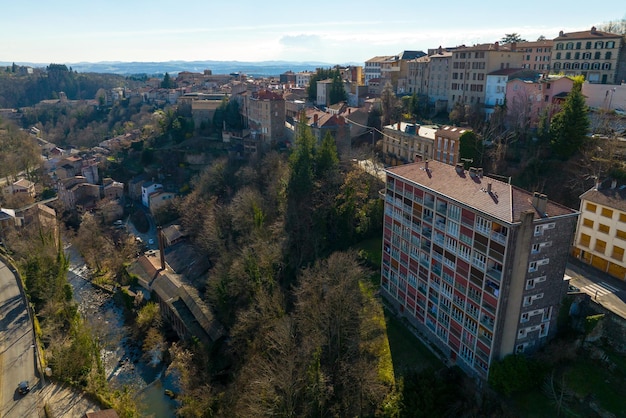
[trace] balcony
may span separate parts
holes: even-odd
[[[491,239],[503,245],[507,244],[506,243],[506,235],[493,231],[491,234]]]
[[[425,206],[431,209],[435,208],[434,207],[434,200],[428,199],[424,199],[423,203],[424,205]]]
[[[498,281],[501,281],[502,273],[502,271],[500,270],[495,269],[491,267],[490,266],[487,270],[487,275],[492,278]]]

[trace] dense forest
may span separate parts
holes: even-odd
[[[0,108],[18,108],[32,106],[43,100],[58,99],[60,93],[64,92],[69,100],[92,100],[96,98],[96,93],[100,88],[108,89],[128,85],[134,81],[122,76],[113,74],[78,73],[62,64],[51,64],[44,69],[33,69],[32,74],[20,72],[15,66],[5,68],[3,72],[0,67]]]

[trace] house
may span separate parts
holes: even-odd
[[[84,211],[94,209],[100,199],[100,187],[94,184],[88,183],[85,177],[81,176],[75,176],[70,178],[60,179],[57,184],[58,198],[66,209]]]
[[[350,129],[350,125],[344,116],[322,111],[318,109],[309,108],[305,110],[304,119],[305,123],[310,127],[312,134],[316,140],[317,144],[321,144],[327,132],[330,132],[335,140],[336,145],[339,155],[345,155],[349,152],[351,144]],[[294,130],[297,132],[300,120],[295,121]]]
[[[152,181],[147,181],[142,184],[141,189],[141,196],[142,204],[146,207],[150,208],[149,196],[154,193],[163,189],[163,185],[159,183],[156,183]]]
[[[568,76],[583,75],[588,83],[617,84],[626,79],[626,68],[620,61],[620,56],[623,52],[624,40],[622,35],[598,31],[594,25],[591,30],[567,33],[560,31],[559,36],[553,40],[554,45],[551,54],[552,73],[563,73]]]
[[[577,227],[573,251],[573,255],[585,263],[590,265],[621,280],[626,280],[626,261],[624,257],[626,246],[626,184],[613,179],[608,179],[603,182],[599,182],[592,188],[580,196],[580,217]]]
[[[187,236],[186,232],[182,229],[181,225],[171,225],[162,229],[162,233],[164,240],[165,246],[170,246],[174,245],[183,240]]]
[[[171,192],[167,192],[160,190],[155,191],[157,192],[151,193],[148,197],[148,205],[150,212],[154,215],[160,208],[164,206],[172,199],[177,195]]]
[[[5,196],[8,196],[16,194],[24,194],[34,198],[35,194],[35,183],[32,182],[26,179],[20,179],[5,187],[4,186],[3,192]]]
[[[569,93],[573,87],[573,79],[560,75],[544,75],[538,77],[524,78],[516,76],[506,83],[506,94],[505,92],[508,125],[512,125],[536,128],[540,118],[546,110],[551,115],[560,109],[560,103]]]
[[[491,364],[509,354],[531,352],[539,348],[555,335],[558,315],[567,288],[564,273],[578,215],[577,211],[549,201],[545,195],[529,192],[504,182],[484,176],[481,169],[464,170],[462,164],[453,167],[433,160],[386,168],[386,179],[381,279],[381,293],[397,312],[402,316],[439,350],[448,362],[459,366],[469,374],[487,380]]]

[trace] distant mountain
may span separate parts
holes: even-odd
[[[92,63],[88,62],[70,63],[64,64],[81,73],[109,73],[123,75],[144,74],[151,75],[176,74],[183,71],[200,72],[209,69],[215,74],[244,73],[251,76],[276,76],[287,71],[298,72],[308,70],[313,71],[317,68],[328,68],[337,64],[318,62],[265,61],[259,62],[227,61],[179,61],[157,62],[113,62],[100,62]],[[43,64],[19,62],[15,64],[39,68],[46,67],[49,63]],[[0,66],[10,66],[13,62],[0,62]],[[363,65],[352,63],[342,64],[343,65]]]

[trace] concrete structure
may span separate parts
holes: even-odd
[[[553,72],[568,75],[585,75],[585,80],[590,83],[613,84],[619,84],[626,76],[626,67],[619,68],[620,57],[623,53],[624,41],[622,35],[598,31],[594,26],[590,30],[577,32],[565,33],[561,31],[558,37],[553,40],[554,45],[552,49],[551,62]]]
[[[573,255],[590,265],[621,280],[626,280],[626,261],[623,256],[626,249],[626,184],[608,178],[580,196],[580,210],[581,214],[576,232],[575,246],[573,250]]]
[[[567,282],[563,280],[566,263],[578,215],[576,211],[549,201],[545,195],[533,194],[503,182],[483,176],[481,169],[463,170],[462,164],[456,167],[433,161],[428,161],[387,168],[381,282],[381,292],[388,302],[444,354],[450,363],[458,365],[471,375],[487,379],[491,363],[511,353],[529,352],[538,348],[554,335],[561,301],[567,290]]]
[[[485,44],[456,49],[452,54],[450,88],[448,94],[448,108],[452,109],[455,104],[483,106],[485,101],[486,80],[487,74],[500,69],[520,68],[522,63],[522,53],[516,50],[516,43],[501,46],[497,42],[493,44]]]
[[[517,43],[517,49],[523,53],[522,58],[522,68],[539,71],[545,74],[549,73],[551,66],[551,53],[553,45],[553,40],[542,40],[544,41],[528,42],[523,42]]]
[[[329,105],[330,99],[330,94],[331,86],[333,81],[330,79],[323,80],[317,81],[316,98],[316,104],[319,106],[325,106]]]
[[[622,110],[622,111],[626,110],[626,82],[619,85],[604,85],[585,82],[582,86],[582,93],[585,97],[586,104],[592,109],[597,110],[605,110],[609,111]]]

